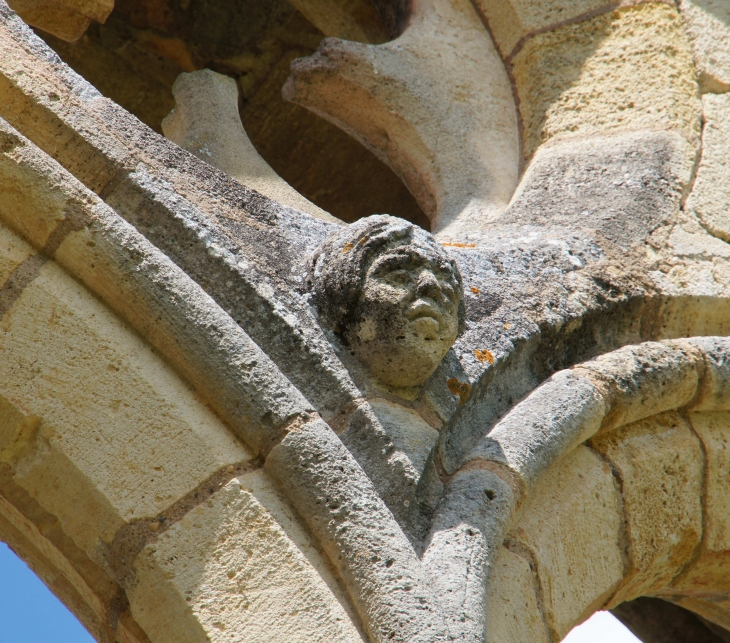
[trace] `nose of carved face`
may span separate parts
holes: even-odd
[[[391,274],[366,280],[360,308],[360,321],[351,340],[352,349],[374,376],[384,384],[397,388],[411,388],[424,383],[434,371],[455,340],[458,330],[458,296],[448,283],[441,281],[428,266],[417,270],[411,270],[409,275]]]

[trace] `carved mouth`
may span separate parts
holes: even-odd
[[[419,299],[410,306],[407,312],[407,318],[412,321],[421,318],[431,318],[438,322],[440,328],[442,321],[442,316],[441,312],[434,302],[424,299]]]

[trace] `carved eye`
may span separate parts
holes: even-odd
[[[390,284],[398,286],[409,286],[413,281],[413,277],[411,273],[404,269],[397,269],[381,274],[379,278]]]

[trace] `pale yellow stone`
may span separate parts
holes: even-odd
[[[699,598],[697,597],[684,597],[672,598],[672,601],[725,629],[730,630],[730,602],[725,591],[725,595]]]
[[[509,58],[522,39],[541,31],[564,22],[579,19],[612,4],[606,0],[542,0],[538,2],[534,0],[476,0],[476,4],[487,20],[491,31],[503,57]]]
[[[140,517],[155,516],[224,466],[251,458],[250,454],[170,367],[146,344],[86,290],[52,262],[45,265],[0,322],[0,386],[3,395],[42,419],[34,449],[16,462],[16,481],[64,523],[64,528],[82,549],[95,550],[100,540],[110,541],[122,523]]]
[[[520,110],[524,121],[525,153],[528,159],[542,143],[556,138],[609,132],[626,129],[676,129],[695,145],[699,143],[701,109],[696,74],[691,51],[676,9],[664,3],[644,3],[537,35],[528,41],[515,58],[513,72],[520,100]]]
[[[488,588],[487,605],[487,643],[515,643],[519,642],[546,643],[550,640],[547,628],[544,623],[538,606],[532,572],[528,562],[520,556],[502,547],[493,566]]]
[[[619,502],[619,496],[610,468],[593,452],[585,446],[580,446],[567,456],[545,476],[538,486],[538,492],[526,502],[511,537],[531,552],[535,559],[544,603],[545,615],[552,630],[562,637],[575,625],[600,608],[613,593],[623,577],[624,566],[621,549],[620,534],[622,518]]]
[[[34,249],[0,222],[0,288],[4,284],[18,266],[26,259],[34,253]]]
[[[611,601],[611,606],[653,592],[667,585],[690,559],[702,536],[702,508],[703,458],[700,442],[687,422],[677,412],[668,412],[626,426],[618,430],[597,436],[591,440],[591,446],[609,460],[622,481],[622,493],[631,566],[623,582]]]
[[[704,533],[699,553],[682,575],[672,585],[672,591],[679,593],[718,593],[726,591],[728,585],[727,580],[730,575],[730,486],[730,412],[701,412],[688,414],[690,422],[703,444],[706,456],[706,464],[704,501],[705,507]]]
[[[730,0],[679,0],[678,3],[693,49],[695,60],[700,73],[700,81],[704,91],[719,92],[730,90]]]
[[[730,241],[730,93],[721,95],[703,95],[704,122],[702,135],[703,149],[693,189],[687,201],[686,209],[695,213],[701,223],[709,232],[725,241]]]
[[[327,565],[265,473],[259,470],[235,479],[205,502],[191,511],[143,551],[135,564],[136,580],[128,591],[133,614],[152,639],[182,643],[195,641],[276,643],[353,642],[362,640],[343,605],[345,601]]]
[[[74,42],[80,38],[89,26],[91,20],[88,16],[54,0],[10,0],[9,5],[27,24],[40,29],[68,42]]]

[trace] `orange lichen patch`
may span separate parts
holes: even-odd
[[[442,243],[442,246],[447,247],[470,248],[474,248],[477,246],[474,244],[463,243],[457,242],[445,242],[447,243]]]
[[[478,295],[481,292],[479,288],[474,287],[470,287],[470,291],[474,294]]]
[[[449,378],[447,381],[447,387],[452,394],[460,398],[460,406],[465,402],[469,395],[471,390],[471,385],[467,382],[462,382],[456,378]]]
[[[343,254],[344,253],[348,252],[354,248],[353,244],[348,242],[348,243],[345,244],[342,250]]]
[[[495,360],[493,354],[489,350],[483,349],[485,350],[475,349],[474,353],[476,357],[479,362],[493,364]]]

